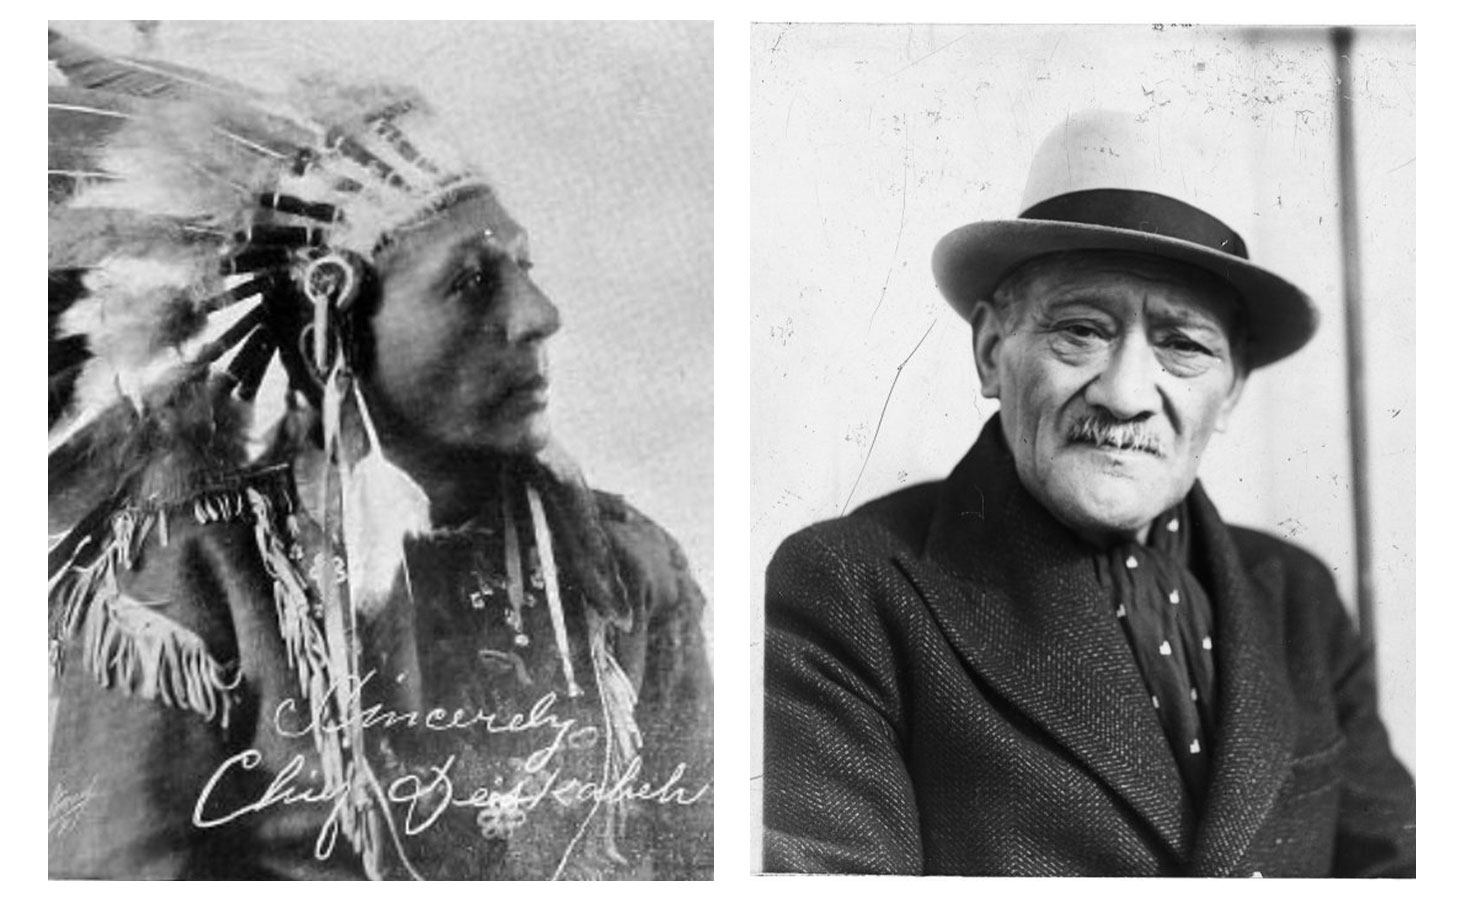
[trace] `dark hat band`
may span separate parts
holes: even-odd
[[[1062,194],[1036,204],[1023,212],[1019,218],[1083,224],[1137,231],[1190,242],[1246,260],[1248,256],[1245,243],[1238,234],[1218,219],[1191,205],[1162,194],[1126,189],[1090,189]]]

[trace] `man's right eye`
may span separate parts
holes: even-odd
[[[1103,332],[1094,323],[1083,321],[1072,321],[1058,324],[1057,331],[1063,335],[1081,341],[1089,341],[1100,340],[1103,336]]]
[[[483,267],[475,267],[461,271],[450,285],[451,292],[455,295],[476,297],[490,294],[495,288],[495,274]]]

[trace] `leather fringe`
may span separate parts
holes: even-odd
[[[83,665],[104,688],[120,690],[127,694],[195,712],[226,729],[241,675],[213,658],[200,636],[120,590],[119,575],[135,567],[147,539],[156,532],[160,545],[168,545],[168,517],[178,506],[190,511],[199,523],[241,520],[252,517],[251,497],[264,498],[264,492],[288,496],[274,480],[263,478],[264,490],[233,485],[202,492],[172,508],[156,503],[100,509],[77,526],[90,531],[63,538],[66,556],[53,567],[48,586],[50,657],[52,676],[61,677],[67,646],[80,639]]]
[[[610,623],[594,613],[590,618],[590,648],[600,691],[611,727],[617,764],[624,769],[638,755],[644,744],[633,714],[638,702],[638,694],[632,682],[608,647],[607,635]]]
[[[98,533],[81,537],[66,563],[52,576],[49,586],[50,626],[50,657],[53,676],[60,677],[66,645],[80,639],[83,664],[102,687],[196,712],[226,729],[239,677],[214,659],[201,639],[190,630],[121,592],[117,573],[132,569],[148,536],[164,514],[161,510],[120,509],[113,513]]]
[[[239,685],[241,676],[237,672],[232,675],[211,656],[201,637],[125,594],[115,594],[93,604],[80,635],[87,665],[103,688],[117,688],[130,695],[197,712],[210,722],[217,719],[221,728],[227,730],[233,702],[232,691]]]
[[[620,783],[640,753],[644,741],[633,714],[638,702],[637,691],[608,646],[608,633],[614,622],[591,608],[588,612],[588,626],[591,658],[605,724],[606,740],[600,783],[606,788]],[[551,880],[559,880],[571,872],[571,877],[601,878],[605,860],[614,865],[627,865],[629,861],[619,849],[619,842],[624,837],[629,802],[622,797],[608,802],[596,801],[559,861]],[[598,842],[575,859],[580,843],[596,815]]]
[[[591,610],[589,615],[590,633],[590,650],[608,732],[606,752],[609,777],[605,779],[605,784],[617,784],[640,753],[644,743],[633,714],[638,702],[637,691],[609,648],[607,638],[610,622]],[[623,837],[626,815],[626,801],[621,799],[610,804],[606,812],[604,828],[604,849],[611,859],[620,864],[628,863],[618,849],[618,840]]]
[[[307,584],[289,557],[288,547],[295,535],[284,538],[278,529],[274,504],[261,492],[249,488],[247,499],[253,514],[255,535],[260,557],[273,584],[276,612],[287,658],[296,675],[299,690],[309,704],[312,735],[321,761],[322,774],[328,789],[337,790],[345,783],[344,753],[339,736],[340,729],[321,726],[339,722],[336,712],[328,702],[335,679],[323,633],[311,614]]]
[[[340,807],[340,829],[360,858],[369,880],[382,879],[384,837],[392,837],[406,872],[417,878],[394,834],[386,835],[382,819],[383,793],[364,755],[364,743],[358,733],[358,698],[351,673],[337,671],[324,630],[310,610],[310,597],[305,580],[289,557],[289,548],[297,538],[297,528],[291,515],[284,517],[286,534],[281,531],[274,503],[260,491],[250,490],[246,499],[253,513],[256,540],[261,560],[274,585],[274,596],[280,631],[289,664],[296,674],[298,686],[310,709],[310,731],[321,762],[321,774],[328,793],[348,798]],[[352,746],[344,738],[353,732],[357,734]]]

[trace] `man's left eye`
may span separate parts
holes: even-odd
[[[1185,337],[1173,336],[1163,341],[1163,346],[1167,349],[1181,353],[1211,355],[1211,351],[1205,346]]]

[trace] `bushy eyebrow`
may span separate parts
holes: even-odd
[[[1084,308],[1116,318],[1116,311],[1112,308],[1116,301],[1103,297],[1096,293],[1082,292],[1045,298],[1041,302],[1035,305],[1032,311],[1046,317]]]

